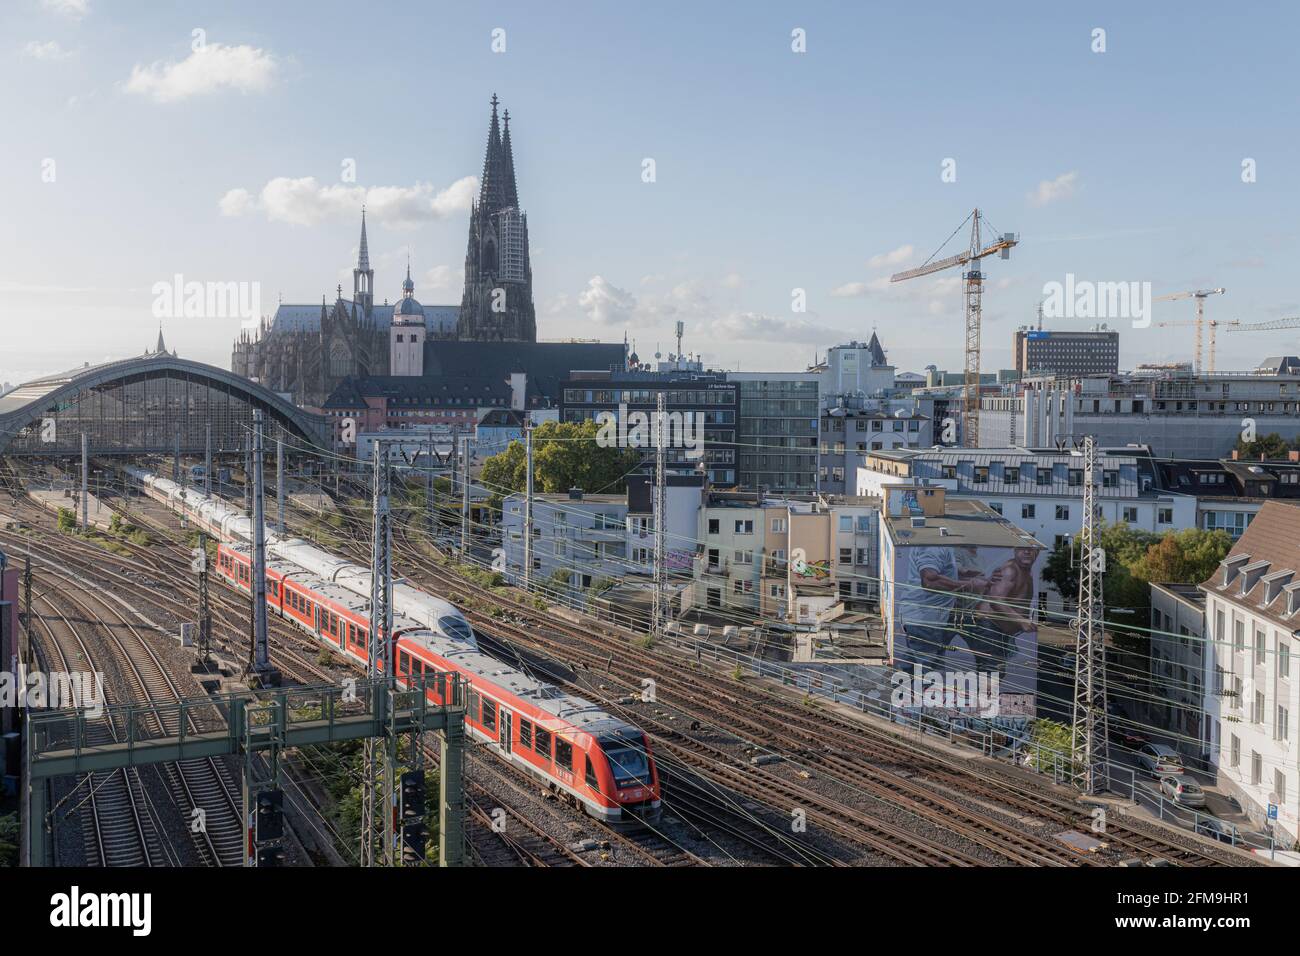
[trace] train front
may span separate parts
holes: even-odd
[[[626,725],[617,730],[599,736],[598,741],[607,763],[614,785],[613,801],[620,806],[623,821],[629,823],[657,821],[661,813],[661,787],[656,765],[645,735],[637,728]]]

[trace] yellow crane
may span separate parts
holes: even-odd
[[[1221,325],[1227,328],[1240,327],[1241,323],[1237,320],[1222,321],[1211,319],[1206,324],[1209,330],[1208,339],[1208,361],[1206,369],[1207,373],[1214,373],[1216,366],[1216,338],[1217,328]],[[1197,326],[1198,337],[1197,348],[1197,363],[1199,367],[1200,347],[1200,326],[1197,320],[1175,320],[1156,323],[1160,327],[1178,327]]]
[[[976,207],[971,214],[953,232],[953,237],[969,222],[971,226],[969,248],[964,252],[938,260],[933,259],[952,236],[921,266],[891,275],[891,283],[931,274],[953,267],[971,265],[963,273],[963,294],[966,320],[964,385],[962,410],[964,443],[968,447],[979,447],[979,399],[981,303],[983,287],[982,258],[998,253],[1002,259],[1008,259],[1011,248],[1018,244],[1018,236],[1006,232],[989,245],[984,245],[981,238],[981,223],[987,224],[987,220]]]
[[[1189,298],[1194,298],[1196,302],[1196,318],[1187,324],[1194,324],[1196,328],[1194,366],[1197,373],[1201,372],[1203,368],[1203,359],[1204,301],[1209,295],[1222,294],[1227,290],[1220,288],[1184,291],[1156,297],[1153,301],[1171,301]]]
[[[1280,319],[1259,323],[1244,324],[1235,323],[1236,327],[1233,331],[1269,331],[1296,328],[1300,328],[1300,317],[1288,317]]]

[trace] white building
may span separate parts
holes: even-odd
[[[1211,580],[1202,584],[1209,635],[1204,674],[1205,743],[1221,787],[1236,796],[1256,824],[1268,825],[1271,805],[1275,809],[1274,832],[1279,842],[1290,845],[1300,832],[1300,764],[1293,721],[1300,704],[1300,682],[1293,659],[1300,649],[1300,506],[1268,501]]]
[[[1010,448],[964,448],[898,449],[869,453],[857,474],[857,494],[881,496],[885,486],[909,481],[945,488],[950,499],[965,497],[979,498],[1013,524],[1049,547],[1057,547],[1066,536],[1078,535],[1082,525],[1083,463],[1078,452]],[[1095,464],[1102,477],[1099,499],[1100,516],[1109,523],[1123,522],[1140,530],[1159,533],[1196,526],[1197,501],[1195,496],[1157,489],[1148,457],[1102,451]]]

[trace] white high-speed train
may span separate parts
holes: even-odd
[[[125,472],[151,497],[162,502],[221,541],[252,544],[252,518],[220,498],[206,495],[198,487],[185,487],[148,471],[126,467]],[[327,582],[332,582],[368,600],[371,594],[371,570],[332,554],[301,538],[278,534],[265,528],[266,555],[290,562]],[[400,581],[395,581],[393,587],[393,611],[454,640],[462,641],[477,649],[477,642],[472,629],[462,613],[452,604]]]

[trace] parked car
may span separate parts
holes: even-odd
[[[1202,817],[1197,821],[1195,829],[1197,833],[1225,843],[1235,843],[1240,842],[1240,835],[1236,826],[1213,817]]]
[[[1203,808],[1206,804],[1205,793],[1198,783],[1187,776],[1181,775],[1161,776],[1160,788],[1163,795],[1168,797],[1180,806],[1195,808]]]
[[[1156,743],[1146,743],[1137,750],[1137,758],[1140,766],[1147,772],[1155,777],[1182,775],[1185,771],[1181,756],[1171,748],[1165,745]]]

